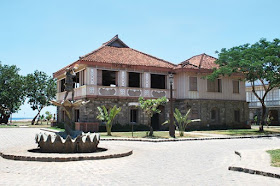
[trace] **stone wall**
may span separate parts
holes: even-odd
[[[249,127],[245,124],[247,124],[249,112],[248,111],[248,104],[244,101],[236,101],[214,100],[197,100],[186,99],[182,100],[176,100],[174,104],[174,108],[178,108],[184,115],[190,107],[192,110],[190,116],[193,119],[201,119],[201,122],[195,122],[191,124],[188,128],[190,130],[208,129],[221,128],[244,128]],[[115,105],[122,108],[121,112],[115,117],[114,123],[125,124],[130,124],[130,110],[134,108],[127,105],[132,102],[138,103],[138,98],[132,99],[126,99],[96,98],[93,99],[88,99],[91,101],[86,105],[81,107],[79,111],[79,122],[97,122],[101,123],[96,117],[98,113],[97,107],[100,106],[105,105],[105,107],[110,108]],[[159,117],[159,127],[161,130],[169,127],[160,125],[169,118],[169,113],[170,107],[168,102],[163,108],[163,110]],[[142,108],[138,108],[137,115],[137,124],[148,124],[148,119],[141,109]],[[234,110],[238,110],[240,115],[239,122],[236,122],[234,116]],[[216,109],[216,114],[217,120],[211,119],[211,110]],[[62,110],[58,108],[58,121],[62,123]]]
[[[185,99],[183,100],[176,100],[175,107],[179,109],[183,114],[187,113],[188,109],[191,109],[190,117],[193,119],[201,119],[201,122],[194,122],[190,124],[187,128],[189,130],[212,129],[217,129],[240,128],[248,128],[247,121],[248,123],[248,106],[247,102],[243,101],[216,100],[199,100]],[[235,120],[234,111],[239,111],[240,116],[238,121]],[[212,119],[211,112],[213,109],[216,113],[216,119]]]
[[[280,107],[267,107],[266,110],[267,108],[266,112],[266,116],[270,111],[273,111],[273,116],[271,116],[275,118],[273,120],[271,124],[272,125],[280,125]],[[255,123],[254,120],[254,116],[256,115],[260,117],[261,117],[262,113],[262,109],[261,107],[259,108],[249,108],[249,119],[251,123]]]

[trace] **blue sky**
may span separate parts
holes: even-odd
[[[153,0],[130,1],[115,0],[97,1],[75,0],[43,1],[30,0],[20,1],[12,0],[8,1],[0,0],[0,60],[3,64],[16,65],[21,69],[20,73],[24,75],[38,70],[43,71],[50,75],[54,72],[75,61],[78,57],[94,50],[117,34],[128,46],[174,63],[179,63],[194,55],[205,53],[217,57],[214,51],[247,43],[253,43],[262,38],[272,39],[279,38],[280,28],[279,0],[236,0],[232,1],[218,0],[202,0],[190,1],[186,0],[178,1]],[[33,117],[33,113],[28,105],[24,105],[19,113],[12,117]],[[42,112],[49,110],[55,113],[55,108],[48,108]]]

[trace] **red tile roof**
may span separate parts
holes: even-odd
[[[220,67],[214,62],[218,59],[216,58],[211,56],[204,53],[203,54],[197,55],[190,58],[184,61],[177,66],[176,69],[205,69],[210,70],[214,68],[215,67]]]
[[[173,68],[175,67],[175,65],[169,62],[144,53],[131,48],[123,48],[107,46],[102,46],[102,47],[80,58],[81,59],[79,60],[96,62],[103,63],[115,64],[132,65],[150,67]]]
[[[56,77],[62,73],[64,73],[65,68],[75,65],[77,63],[95,64],[102,65],[102,64],[107,65],[125,65],[146,68],[151,69],[149,68],[163,69],[169,71],[181,69],[188,70],[186,69],[200,70],[204,69],[205,70],[210,70],[214,67],[219,67],[215,62],[216,58],[213,57],[206,54],[202,54],[194,56],[188,59],[177,65],[176,65],[164,60],[128,47],[127,45],[118,38],[118,35],[112,38],[112,39],[105,43],[99,48],[83,56],[79,57],[79,60],[65,67],[54,73],[54,77]]]

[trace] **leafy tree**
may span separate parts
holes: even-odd
[[[7,124],[11,114],[17,112],[22,104],[24,103],[25,98],[25,94],[24,77],[18,74],[18,73],[20,69],[18,68],[14,65],[11,66],[7,65],[2,65],[0,61],[0,123],[5,123]]]
[[[245,80],[251,83],[252,87],[252,92],[260,102],[262,106],[262,115],[259,129],[263,132],[263,126],[265,122],[266,110],[265,99],[269,91],[276,87],[280,87],[280,39],[275,39],[270,42],[265,39],[262,39],[254,44],[246,44],[234,47],[227,49],[223,48],[220,52],[217,52],[219,57],[216,62],[220,67],[214,69],[213,73],[207,78],[214,79],[220,76],[231,75],[238,73],[242,73]],[[255,87],[256,85],[256,81],[259,81],[264,90],[264,94],[257,94]]]
[[[97,117],[98,120],[104,121],[106,125],[107,135],[110,136],[111,136],[111,130],[113,121],[115,117],[121,110],[121,108],[116,107],[116,105],[112,108],[108,110],[107,109],[103,104],[102,109],[101,107],[97,107],[99,111],[99,113]]]
[[[176,108],[175,107],[174,117],[176,120],[178,124],[178,126],[177,126],[179,129],[180,136],[184,136],[184,132],[188,124],[193,123],[191,122],[202,121],[199,119],[193,119],[195,120],[188,119],[188,116],[191,110],[190,108],[185,115],[182,115],[180,111]]]
[[[28,102],[33,110],[37,110],[38,112],[32,121],[32,125],[33,125],[36,119],[40,114],[41,110],[45,107],[51,105],[50,101],[54,99],[56,94],[56,84],[55,80],[48,76],[47,75],[46,73],[42,72],[36,70],[33,74],[28,74],[26,77],[27,97],[29,100]]]
[[[47,126],[48,124],[48,123],[51,119],[52,118],[52,114],[48,111],[45,112],[46,116],[47,117],[45,117],[47,121]]]
[[[149,136],[153,136],[153,129],[151,123],[151,119],[153,115],[157,113],[160,114],[161,111],[157,108],[161,105],[166,104],[168,100],[167,99],[166,97],[162,97],[157,99],[150,99],[144,100],[144,98],[142,97],[139,98],[140,107],[148,117],[148,124],[147,124],[150,128]]]

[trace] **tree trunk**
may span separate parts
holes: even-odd
[[[8,121],[10,117],[10,115],[6,115],[4,113],[0,119],[0,125],[1,123],[8,124]]]
[[[31,124],[32,125],[34,125],[36,118],[39,116],[42,109],[42,108],[38,110],[38,112],[34,118],[32,119]]]
[[[154,136],[153,135],[153,129],[151,125],[150,126],[149,138],[150,137]]]
[[[261,120],[259,128],[259,131],[262,132],[264,131],[263,127],[265,123],[266,109],[266,107],[263,100],[261,101],[262,107],[262,113]]]
[[[110,125],[106,123],[106,127],[107,133],[108,136],[112,136],[111,133],[111,126],[108,126]]]

